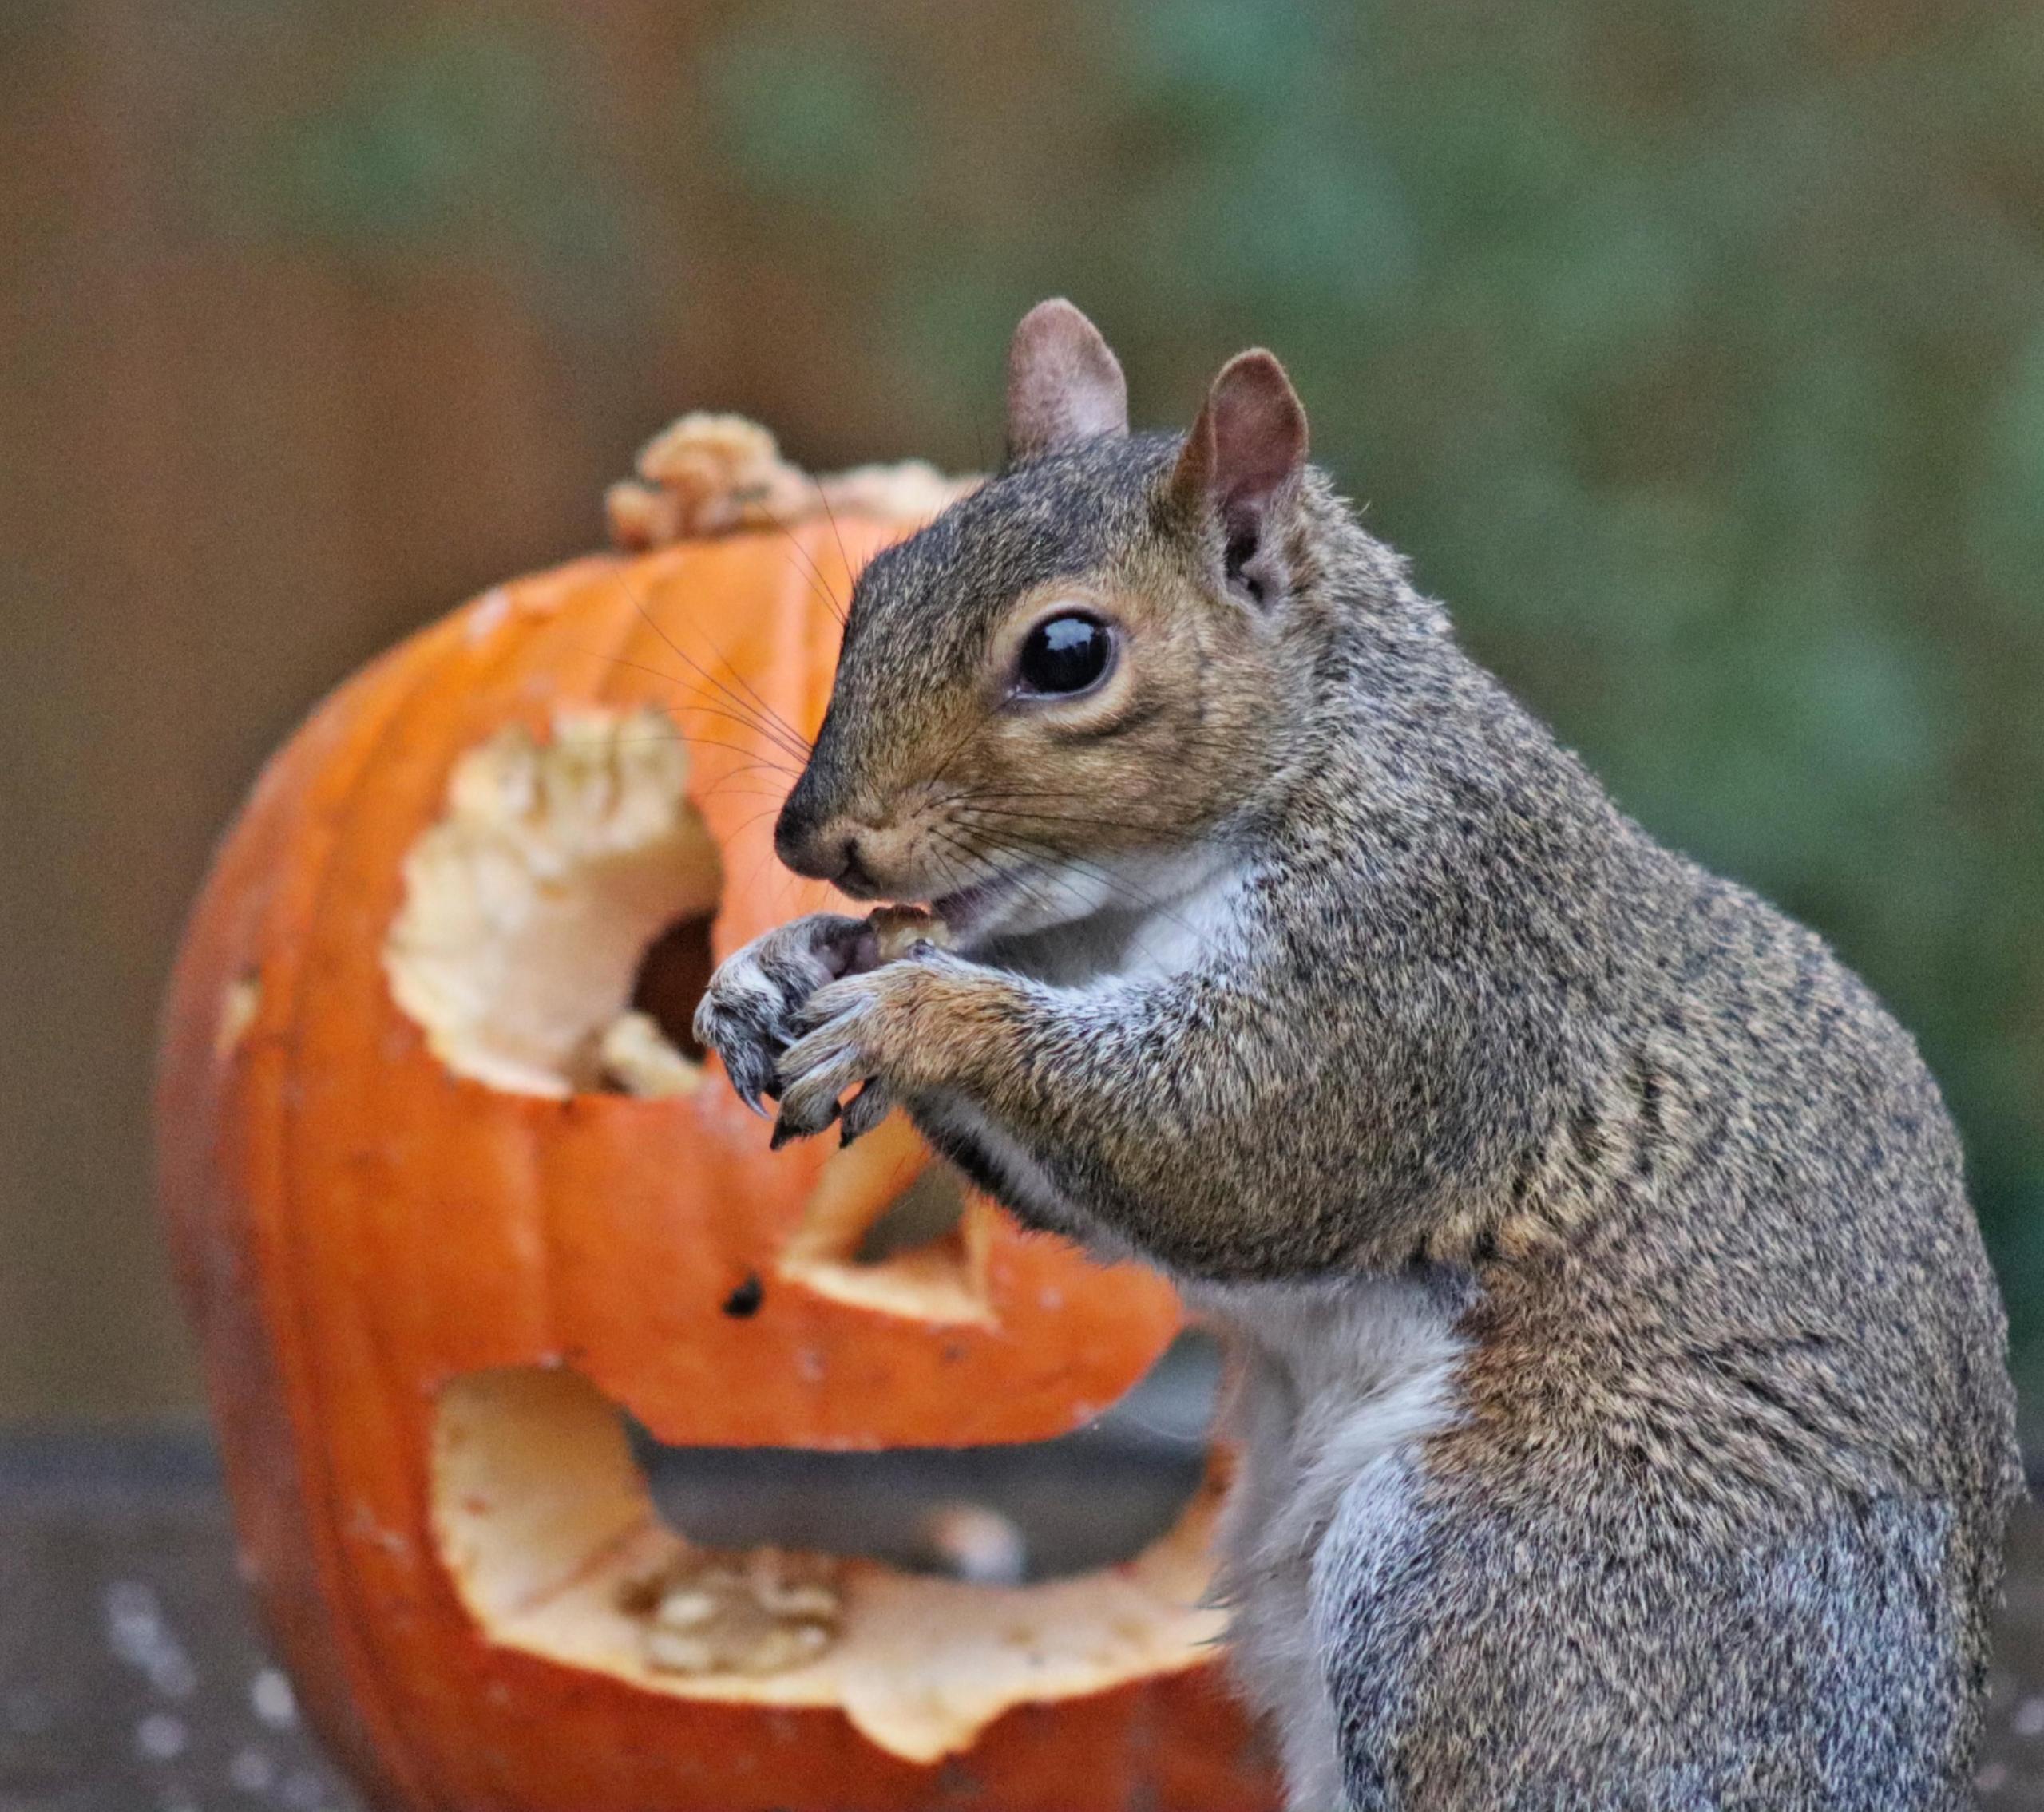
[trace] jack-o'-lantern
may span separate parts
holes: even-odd
[[[248,1571],[310,1714],[374,1803],[421,1812],[794,1812],[947,1806],[1070,1812],[1143,1805],[1203,1812],[1268,1806],[1270,1777],[1217,1675],[1218,1613],[1203,1606],[1212,1490],[1134,1560],[1070,1578],[992,1586],[819,1554],[702,1550],[657,1517],[621,1417],[683,1448],[884,1449],[1040,1441],[1079,1427],[1126,1391],[1173,1338],[1179,1310],[1159,1280],[1020,1230],[958,1185],[899,1120],[842,1152],[822,1141],[780,1153],[684,1031],[712,961],[782,919],[827,903],[773,863],[772,813],[828,697],[843,599],[855,564],[930,515],[951,493],[926,467],[865,472],[812,486],[745,424],[695,417],[655,442],[610,507],[621,551],[498,588],[397,648],[330,698],[271,764],[220,854],[193,919],[171,995],[160,1103],[162,1185],[186,1299],[199,1331]]]

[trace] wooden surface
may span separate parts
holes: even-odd
[[[357,1803],[298,1722],[286,1682],[268,1664],[236,1580],[225,1512],[200,1442],[14,1442],[0,1454],[0,1812],[356,1812]],[[1101,1448],[1071,1450],[1075,1468],[1060,1479],[1040,1465],[1028,1479],[995,1466],[972,1482],[1010,1507],[1035,1538],[1037,1560],[1054,1569],[1094,1560],[1102,1548],[1138,1541],[1190,1482],[1178,1462]],[[1991,1728],[1979,1780],[1987,1812],[2044,1812],[2044,1512],[2030,1504],[2018,1517],[1997,1656]],[[817,1505],[817,1478],[792,1474],[778,1483],[756,1468],[726,1479],[727,1511],[740,1493],[746,1526],[799,1540]],[[901,1491],[925,1494],[933,1481],[901,1472],[883,1482],[867,1460],[831,1519],[838,1532],[864,1517],[873,1549],[899,1548]],[[697,1524],[715,1521],[715,1490],[701,1488],[682,1513]]]

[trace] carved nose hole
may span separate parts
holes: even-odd
[[[596,1090],[652,1098],[689,1094],[703,1075],[687,1025],[709,965],[708,929],[723,888],[719,851],[687,793],[687,750],[664,712],[564,710],[545,738],[513,723],[468,751],[454,766],[442,816],[414,841],[405,860],[405,897],[384,941],[384,967],[394,998],[449,1070],[470,1081],[506,1091],[553,1098]]]
[[[908,1319],[942,1324],[993,1324],[985,1267],[995,1210],[971,1193],[957,1172],[931,1154],[903,1116],[897,1114],[827,1162],[778,1264],[780,1275],[833,1300]]]
[[[646,949],[636,975],[630,1001],[632,1009],[650,1018],[680,1055],[699,1065],[707,1054],[692,1031],[693,1017],[715,967],[711,941],[714,913],[678,919],[660,934]]]

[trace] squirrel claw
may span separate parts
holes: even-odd
[[[726,1058],[727,1074],[740,1100],[753,1114],[763,1118],[770,1117],[763,1098],[774,1090],[771,1066],[750,1053],[733,1053]]]
[[[792,1118],[785,1107],[775,1122],[770,1139],[770,1150],[777,1151],[795,1139],[810,1137],[826,1130],[839,1115],[834,1102],[826,1118],[818,1124],[813,1126],[803,1123],[799,1118]]]
[[[892,1110],[893,1104],[891,1094],[877,1078],[869,1078],[854,1098],[842,1108],[840,1120],[840,1147],[850,1145],[875,1127]]]

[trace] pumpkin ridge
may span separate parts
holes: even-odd
[[[411,678],[363,749],[344,796],[352,809],[335,814],[299,934],[301,959],[293,987],[285,1046],[295,1059],[303,1054],[305,1014],[311,1002],[304,983],[305,956],[319,948],[335,903],[330,884],[347,849],[347,826],[362,803],[358,782],[377,768],[397,739],[406,719],[464,652],[458,613],[409,643]],[[301,1444],[299,1453],[316,1467],[319,1496],[334,1505],[335,1521],[316,1532],[318,1569],[349,1613],[342,1636],[350,1658],[347,1671],[358,1704],[384,1701],[378,1671],[366,1665],[374,1625],[352,1569],[341,1560],[345,1519],[342,1515],[332,1450],[315,1439]],[[282,1274],[299,1353],[320,1351],[301,1281],[307,1260],[299,1184],[305,1172],[289,1159],[307,1107],[302,1097],[281,1102],[278,1129],[286,1156],[279,1168],[283,1183],[279,1201],[279,1236],[291,1257]],[[406,1769],[434,1773],[428,1754],[397,1703],[381,1705],[387,1725],[396,1735],[395,1758]],[[293,1395],[309,1396],[316,1405],[315,1422],[331,1414],[326,1379],[315,1376],[302,1380]],[[509,643],[494,651],[499,661],[517,651]]]
[[[280,1095],[269,1118],[266,1137],[275,1145],[279,1187],[267,1213],[269,1225],[259,1236],[274,1243],[283,1259],[264,1294],[281,1296],[275,1312],[291,1328],[294,1339],[279,1343],[287,1420],[297,1430],[309,1409],[314,1428],[325,1411],[324,1390],[307,1355],[320,1350],[308,1337],[309,1316],[299,1277],[303,1264],[294,1166],[289,1156],[302,1104]],[[324,1588],[345,1611],[331,1628],[358,1715],[386,1733],[377,1746],[379,1762],[415,1791],[424,1763],[395,1703],[383,1691],[367,1656],[360,1604],[341,1553],[338,1527],[321,1520],[306,1533],[313,1567]],[[337,801],[352,801],[360,777],[373,768],[406,709],[426,690],[458,647],[452,620],[426,629],[392,652],[390,679],[404,678],[345,768],[346,782],[335,789]],[[315,837],[320,853],[296,934],[284,941],[292,959],[285,1015],[276,1035],[280,1046],[294,1060],[299,1054],[307,995],[304,979],[331,875],[344,846],[347,813],[336,809],[314,816],[302,833]],[[307,1501],[339,1505],[331,1455],[323,1443],[301,1433],[292,1450]],[[267,1303],[259,1312],[271,1322]]]

